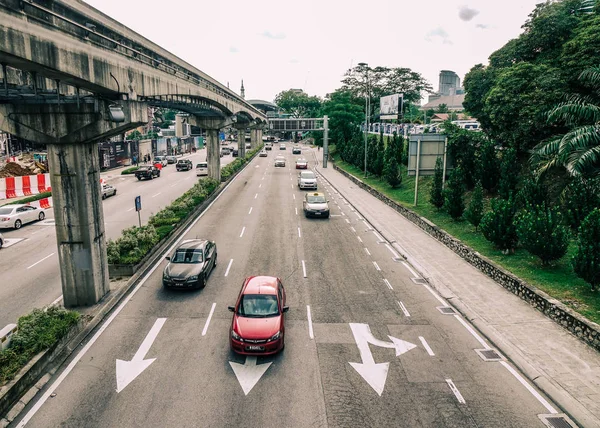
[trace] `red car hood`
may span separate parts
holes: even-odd
[[[249,318],[236,316],[234,317],[233,326],[234,330],[244,339],[268,339],[281,330],[281,316],[262,318]]]

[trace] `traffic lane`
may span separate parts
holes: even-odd
[[[536,414],[549,412],[514,377],[508,376],[504,366],[499,363],[486,363],[472,350],[483,347],[454,316],[443,315],[437,308],[446,304],[430,293],[425,286],[416,284],[409,278],[416,276],[410,267],[394,260],[395,256],[377,233],[360,220],[360,215],[356,215],[354,220],[347,220],[347,215],[331,219],[346,225],[345,233],[353,237],[350,241],[364,250],[360,257],[373,266],[373,273],[388,299],[397,304],[397,320],[379,322],[379,333],[371,326],[374,337],[385,338],[389,335],[405,340],[418,346],[400,357],[398,363],[390,365],[390,374],[380,403],[383,407],[385,397],[407,394],[392,381],[395,368],[415,389],[426,391],[426,386],[431,385],[433,394],[437,387],[446,392],[446,407],[454,406],[460,411],[447,420],[447,424],[454,424],[453,419],[460,413],[466,418],[464,423],[468,426],[469,420],[488,426],[535,426],[540,424]],[[320,341],[319,330],[335,328],[338,339],[345,336],[352,348],[356,349],[357,343],[346,327],[316,326],[314,332]],[[446,379],[451,379],[466,401],[463,405],[451,393]],[[371,413],[379,415],[385,414],[385,409],[377,408]],[[349,209],[338,196],[342,211]],[[439,414],[433,420],[438,421],[446,416]],[[339,230],[334,230],[333,236],[339,236]],[[351,373],[361,381],[359,376],[351,369]],[[334,354],[339,353],[337,341]],[[424,412],[432,413],[427,405]],[[318,311],[314,310],[315,317],[318,321]],[[327,355],[322,353],[319,347],[319,355]],[[350,253],[347,248],[343,254]],[[393,401],[388,407],[394,407]]]
[[[202,362],[201,366],[190,365],[191,373],[181,373],[186,369],[177,364],[176,356],[168,355],[166,359],[171,361],[167,368],[179,368],[171,376],[158,373],[160,379],[178,379],[172,383],[178,390],[170,391],[168,381],[166,386],[161,383],[161,389],[167,392],[160,397],[163,402],[168,401],[168,408],[178,407],[178,400],[171,404],[168,397],[177,397],[177,391],[185,391],[186,398],[193,394],[196,381],[182,389],[180,385],[185,380],[199,379],[208,380],[206,385],[201,385],[200,391],[208,391],[207,398],[217,397],[217,401],[209,407],[208,413],[197,414],[204,409],[191,409],[187,405],[177,413],[166,412],[166,416],[193,421],[203,418],[211,421],[210,426],[230,426],[230,417],[223,420],[211,420],[214,415],[214,407],[224,408],[223,402],[230,406],[230,411],[217,412],[220,415],[239,414],[240,420],[252,421],[260,419],[254,426],[279,426],[289,420],[314,422],[315,414],[305,410],[318,408],[318,394],[302,391],[318,391],[318,373],[315,353],[313,352],[313,364],[305,354],[286,359],[282,369],[278,368],[277,356],[272,360],[273,366],[269,368],[276,377],[269,386],[270,375],[265,378],[266,386],[257,385],[248,396],[244,395],[231,369],[228,380],[215,379],[215,373],[220,373],[219,368],[229,360],[220,357],[214,362],[215,349],[221,350],[219,355],[229,355],[229,340],[228,336],[231,314],[222,310],[226,306],[220,302],[220,296],[215,296],[217,308],[214,312],[210,328],[206,329],[206,323],[203,316],[208,310],[210,299],[200,304],[196,298],[196,305],[203,308],[204,314],[195,313],[195,317],[182,316],[180,310],[177,324],[184,324],[189,320],[201,320],[191,327],[185,325],[176,330],[183,336],[176,341],[178,345],[177,356],[186,355],[201,355],[194,349],[185,349],[195,344],[194,339],[203,336],[199,332],[203,323],[206,330],[206,339],[217,340],[209,352],[212,359]],[[144,286],[108,329],[114,337],[126,337],[127,347],[122,349],[110,349],[115,346],[110,342],[105,342],[102,335],[97,344],[92,347],[86,356],[90,361],[103,361],[105,355],[113,356],[122,354],[135,355],[136,344],[142,342],[144,333],[137,330],[148,331],[152,320],[159,316],[169,315],[165,309],[165,305],[160,305],[161,310],[160,314],[149,315],[145,307],[152,303],[153,284],[157,279],[158,268],[153,275],[155,279]],[[138,395],[131,399],[133,405],[124,405],[121,410],[120,403],[112,407],[113,400],[106,396],[93,397],[97,400],[109,403],[110,409],[103,408],[104,415],[96,415],[97,407],[96,402],[89,402],[81,392],[86,387],[71,388],[71,382],[77,383],[80,377],[78,373],[81,364],[78,364],[67,387],[67,382],[58,388],[57,395],[71,394],[64,401],[72,404],[76,407],[66,410],[60,406],[54,408],[54,402],[45,405],[34,419],[46,422],[52,420],[58,423],[62,421],[75,425],[82,420],[90,421],[92,427],[101,420],[104,425],[123,420],[126,413],[131,420],[131,409],[136,407],[136,403],[140,401]],[[301,321],[298,329],[291,322],[287,336],[288,348],[305,350],[310,344],[305,321]],[[222,286],[211,279],[206,289],[223,293],[226,300],[230,300],[232,296],[236,296],[241,284],[236,281],[233,285],[225,283]],[[240,415],[239,402],[221,399],[218,397],[230,398],[232,394],[239,394],[240,398],[250,397],[248,402],[244,403],[243,411]],[[152,411],[144,408],[134,413],[136,421],[143,419],[145,424],[159,427],[144,419]],[[86,382],[93,384],[97,390],[102,390],[109,395],[110,383],[105,385],[101,381],[90,379]],[[305,398],[296,400],[294,407],[284,402],[290,394],[299,393]],[[144,385],[145,373],[135,380],[142,384],[141,391],[152,391],[152,385]],[[127,328],[127,321],[145,319],[143,326]],[[154,343],[158,354],[161,348],[161,334]],[[103,367],[111,363],[110,357],[104,362],[99,364],[104,372],[111,373]],[[239,223],[239,213],[231,213],[233,223]],[[237,393],[226,385],[232,381]],[[285,410],[268,412],[264,409],[280,410],[285,404]],[[183,364],[189,364],[189,358],[184,358]],[[137,340],[130,339],[133,334],[138,335]],[[264,253],[267,260],[272,256],[268,253]],[[239,248],[239,243],[235,242],[234,248]],[[278,375],[279,370],[284,370],[284,374]],[[301,345],[295,345],[296,337]],[[162,372],[162,368],[154,368],[158,372]],[[166,321],[164,329],[170,324]],[[120,393],[126,395],[127,389]],[[239,276],[248,276],[247,272]],[[310,375],[310,382],[305,378]],[[161,419],[157,416],[151,420]],[[166,335],[173,337],[175,333]],[[321,401],[320,409],[324,408]],[[97,351],[99,356],[93,356]],[[281,382],[282,377],[287,382]],[[239,203],[240,208],[245,204]],[[229,223],[226,219],[225,226]],[[251,253],[257,254],[258,250]],[[323,415],[324,411],[318,414]]]

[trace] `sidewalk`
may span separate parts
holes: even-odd
[[[317,171],[338,190],[381,234],[388,241],[397,243],[408,260],[431,285],[493,343],[503,355],[515,364],[530,381],[546,394],[579,424],[585,427],[600,427],[600,355],[554,322],[505,289],[398,213],[336,171],[330,165],[325,169],[319,167]]]

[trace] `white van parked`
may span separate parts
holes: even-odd
[[[196,175],[199,176],[208,175],[208,163],[206,162],[198,162],[196,166]]]

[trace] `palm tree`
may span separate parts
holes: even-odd
[[[566,101],[558,105],[548,113],[548,122],[561,122],[571,129],[563,135],[557,136],[548,141],[538,144],[534,149],[531,161],[539,175],[556,166],[564,167],[571,176],[583,175],[588,176],[598,175],[600,171],[600,67],[594,67],[583,71],[579,77],[580,83],[590,90],[585,94],[573,94],[567,97]]]

